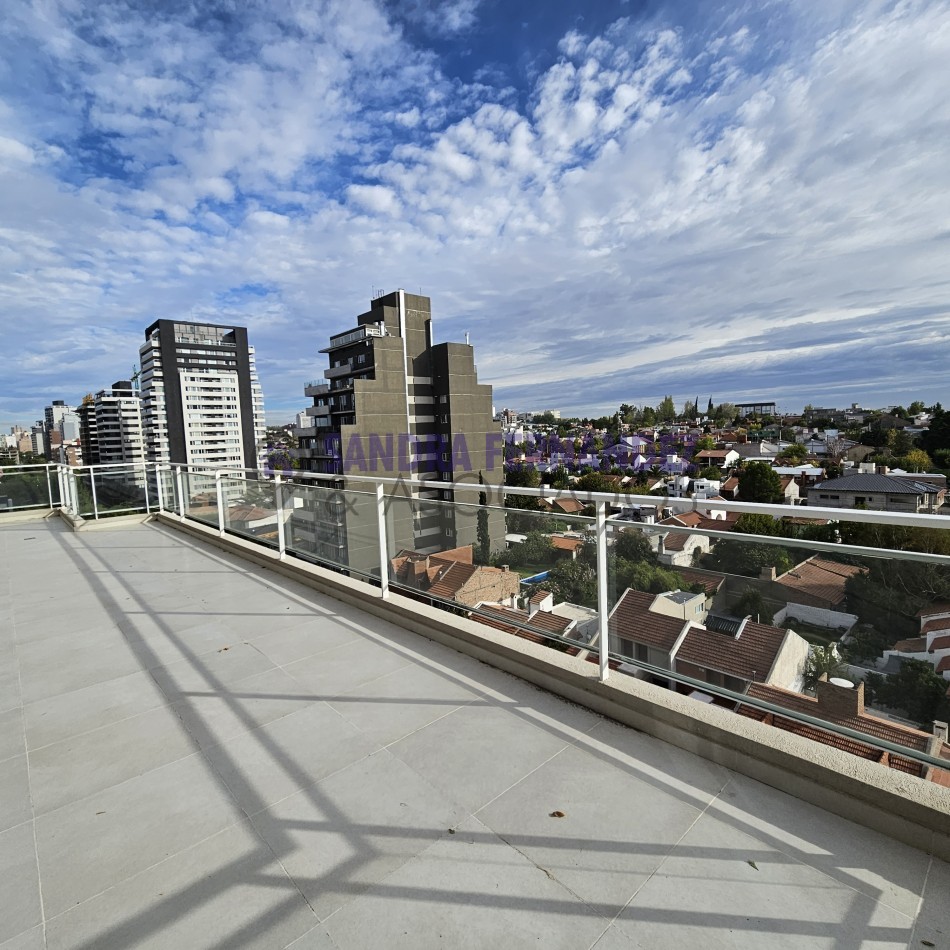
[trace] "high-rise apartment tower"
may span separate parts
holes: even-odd
[[[146,341],[140,349],[142,414],[148,461],[232,468],[259,469],[265,436],[263,397],[256,370],[254,350],[248,343],[246,328],[159,319],[145,331]]]
[[[484,483],[486,495],[503,482],[501,435],[492,419],[492,387],[477,382],[473,347],[463,343],[434,343],[430,298],[398,291],[372,299],[370,310],[356,317],[356,326],[334,335],[322,352],[328,355],[330,366],[323,372],[326,382],[309,384],[304,391],[314,402],[307,410],[312,425],[298,429],[299,448],[296,453],[302,469],[324,474],[348,476],[344,487],[356,490],[370,486],[357,480],[361,473],[394,479],[403,476],[449,482]],[[475,506],[479,495],[443,489],[401,489],[387,506],[391,546],[431,553],[481,541],[494,552],[504,546],[504,514],[498,510],[483,512],[479,525]],[[295,516],[295,532],[301,544],[319,557],[360,570],[378,568],[373,530],[351,499],[321,504],[311,520]]]

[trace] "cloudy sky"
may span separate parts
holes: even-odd
[[[472,338],[481,380],[494,384],[496,405],[600,413],[624,403],[772,398],[782,407],[950,400],[950,6],[947,2],[636,0],[261,0],[4,0],[0,38],[0,425],[32,421],[52,397],[72,401],[131,373],[147,323],[160,317],[247,325],[255,343],[270,421],[287,421],[307,404],[303,384],[322,375],[326,336],[348,328],[376,291],[403,288],[431,296],[438,340]]]

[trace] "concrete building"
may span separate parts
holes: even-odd
[[[100,462],[104,464],[124,464],[142,463],[145,459],[145,447],[141,411],[141,396],[129,380],[120,380],[113,383],[112,388],[99,391],[94,398],[97,449]]]
[[[302,469],[321,474],[349,476],[346,489],[360,489],[352,477],[365,474],[487,484],[486,492],[503,481],[501,436],[493,422],[491,386],[478,384],[473,349],[467,344],[433,342],[430,298],[398,291],[372,299],[370,310],[356,317],[356,326],[333,335],[323,351],[331,364],[324,372],[325,381],[312,383],[304,389],[314,404],[306,410],[311,425],[296,429],[300,447],[295,451]],[[492,551],[504,548],[504,515],[498,511],[482,512],[480,528],[475,494],[460,496],[458,502],[472,502],[472,508],[448,504],[456,500],[454,491],[403,489],[393,494],[386,506],[392,555],[402,548],[428,554],[472,544],[479,550],[480,532]],[[294,513],[294,543],[319,557],[362,571],[379,573],[375,537],[375,506],[359,506],[354,496],[319,496],[312,492],[303,511]]]
[[[265,435],[263,397],[256,369],[254,349],[248,343],[247,328],[193,323],[160,318],[145,331],[146,342],[140,347],[141,383],[141,408],[146,454],[148,461],[242,469],[260,468]]]
[[[43,453],[47,459],[53,462],[61,461],[58,450],[60,445],[78,440],[80,436],[79,418],[75,407],[66,404],[64,400],[53,400],[44,410],[44,437]],[[51,439],[51,433],[59,433],[59,439]],[[55,441],[57,451],[53,450]]]

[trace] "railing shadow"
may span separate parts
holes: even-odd
[[[220,946],[241,947],[264,933],[272,921],[301,902],[303,889],[329,892],[348,900],[370,888],[383,898],[404,901],[440,901],[495,909],[561,915],[578,913],[578,899],[566,891],[564,899],[538,899],[494,891],[477,892],[405,887],[383,880],[370,885],[357,880],[359,868],[383,853],[373,845],[372,838],[394,836],[421,839],[423,849],[432,843],[431,828],[399,828],[354,822],[242,705],[250,695],[220,680],[165,615],[155,612],[131,580],[121,584],[130,601],[122,604],[102,582],[101,576],[122,577],[107,555],[96,550],[96,536],[57,534],[57,540],[74,567],[88,579],[91,589],[109,613],[147,616],[203,680],[206,688],[179,693],[174,701],[185,705],[193,716],[200,715],[194,701],[210,695],[222,699],[270,759],[324,817],[320,822],[275,822],[266,846],[279,861],[298,847],[292,832],[331,829],[344,837],[352,855],[314,879],[276,878],[264,872],[272,857],[265,852],[219,868],[196,894],[187,889],[163,896],[157,903],[108,928],[81,946],[85,949],[131,946],[158,932],[219,890],[232,886],[236,874],[249,883],[288,890],[287,897],[254,922],[221,938]],[[581,735],[549,718],[532,715],[529,701],[499,698],[491,687],[470,704],[498,707],[608,764],[696,809],[698,817],[717,798],[715,794],[688,791],[681,779],[664,778],[659,765],[633,761],[629,752],[598,736],[596,746]],[[310,601],[314,617],[331,618],[376,643],[471,691],[472,676],[462,677],[424,655],[423,639],[417,651],[361,626],[352,618]],[[607,839],[514,835],[501,839],[492,833],[479,836],[479,841],[522,849],[536,847],[606,853],[623,851],[625,843]],[[635,906],[632,919],[737,931],[749,926],[748,919],[736,914],[701,914],[686,908],[671,912]],[[766,849],[755,858],[815,864],[813,852],[790,847],[788,842],[743,822],[737,815],[720,812],[716,817],[762,843]],[[229,795],[244,803],[245,814],[256,814],[270,807],[235,761],[228,771],[230,785],[206,758],[212,776]],[[872,925],[873,900],[854,904],[847,927],[849,933],[861,932],[867,940],[904,941],[908,934],[891,927]],[[745,862],[750,854],[665,844],[637,845],[638,852],[655,856],[660,864],[674,849],[699,861],[730,857]],[[764,924],[766,931],[801,937],[828,937],[828,927],[779,915]],[[868,885],[830,855],[821,870],[865,895]],[[145,639],[125,638],[145,669],[163,665]],[[344,703],[353,698],[346,695],[301,693],[272,695],[275,700],[297,699],[313,702]],[[594,902],[586,906],[603,919],[605,930],[627,906]],[[266,581],[245,570],[245,581],[305,602],[280,581]],[[185,539],[176,539],[213,562],[229,564],[231,560]],[[382,696],[375,699],[360,696],[359,701],[426,703],[425,698],[399,699]],[[530,698],[533,687],[512,678],[514,692]],[[856,945],[843,931],[836,945],[842,949]],[[646,756],[662,743],[652,739],[642,745]],[[217,746],[217,754],[227,759],[226,744]],[[817,848],[828,848],[828,841],[808,841]],[[492,670],[492,679],[504,675]],[[321,920],[314,909],[314,924]]]

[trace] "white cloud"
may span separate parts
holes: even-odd
[[[291,12],[248,6],[231,33],[202,21],[75,3],[26,4],[13,3],[7,48],[26,56],[34,43],[34,88],[17,88],[8,71],[0,80],[0,303],[15,325],[30,377],[11,384],[27,420],[45,400],[100,387],[127,371],[146,323],[158,316],[191,314],[246,322],[253,329],[270,406],[303,406],[302,385],[320,369],[319,346],[364,307],[373,287],[419,286],[432,295],[438,333],[472,330],[481,376],[515,398],[530,381],[568,408],[711,390],[724,399],[736,388],[768,386],[770,365],[781,388],[797,374],[836,393],[844,381],[929,387],[920,368],[950,320],[950,279],[946,275],[946,136],[950,107],[941,83],[950,54],[950,19],[946,2],[791,8],[753,18],[734,7],[712,33],[623,19],[596,37],[566,30],[553,63],[520,93],[451,81],[430,52],[417,46],[370,0],[295,5]],[[63,333],[78,327],[70,342],[83,357],[66,365],[57,356]],[[459,25],[478,14],[475,4],[453,6]],[[45,56],[56,73],[49,91],[40,77]],[[268,288],[265,294],[230,293],[248,284]],[[769,34],[780,14],[783,33]]]

